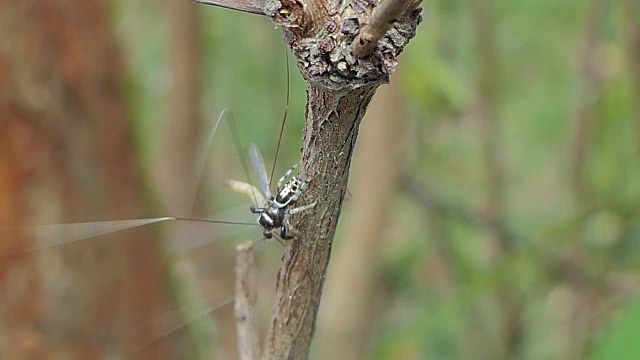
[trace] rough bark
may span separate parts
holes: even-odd
[[[334,233],[340,213],[348,179],[348,171],[361,119],[375,90],[375,86],[364,87],[349,95],[336,95],[314,86],[310,86],[307,91],[308,98],[307,118],[312,120],[308,122],[304,132],[303,160],[304,164],[304,176],[313,178],[310,188],[300,201],[304,204],[319,201],[314,211],[294,218],[294,226],[300,230],[297,237],[285,251],[282,267],[278,275],[276,307],[267,343],[266,358],[280,358],[299,359],[308,357],[310,341],[314,331],[317,312]]]
[[[274,314],[263,357],[273,359],[303,359],[308,357],[310,344],[315,328],[315,322],[334,235],[346,189],[353,148],[357,138],[360,122],[377,87],[387,82],[397,63],[397,57],[415,34],[416,28],[421,19],[421,9],[409,9],[393,23],[369,55],[359,59],[352,54],[353,41],[367,23],[379,2],[355,1],[348,2],[319,0],[297,1],[293,0],[266,0],[263,11],[251,11],[252,7],[232,0],[210,2],[216,5],[254,13],[264,13],[284,29],[284,39],[297,59],[298,68],[307,84],[306,124],[303,137],[302,159],[303,163],[302,176],[312,178],[309,188],[298,201],[299,205],[318,202],[313,210],[293,216],[292,223],[298,230],[296,238],[287,245],[278,278]]]
[[[302,160],[304,164],[303,175],[314,180],[300,200],[301,204],[318,202],[313,211],[294,216],[293,223],[299,230],[297,237],[286,247],[282,266],[279,272],[276,293],[276,304],[264,354],[265,359],[301,359],[307,357],[313,333],[334,234],[345,194],[352,154],[361,120],[375,91],[380,84],[386,83],[397,62],[397,57],[414,34],[420,19],[420,10],[410,11],[400,18],[379,42],[374,52],[362,59],[356,59],[351,52],[353,41],[377,4],[357,1],[348,3],[309,1],[304,4],[286,1],[266,1],[267,14],[285,29],[285,40],[297,58],[299,69],[307,82],[306,124],[303,136]]]
[[[398,176],[401,169],[400,155],[404,146],[403,136],[404,130],[403,98],[399,84],[393,80],[389,86],[383,86],[375,95],[368,114],[363,121],[362,130],[355,163],[357,178],[351,185],[353,197],[349,204],[350,210],[349,224],[344,235],[345,242],[333,259],[332,271],[329,275],[323,302],[324,306],[331,310],[321,314],[318,323],[319,357],[325,359],[361,359],[365,357],[370,339],[376,305],[386,296],[375,293],[380,289],[381,255],[392,204]],[[374,298],[379,300],[372,302]]]

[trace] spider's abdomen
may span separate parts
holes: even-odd
[[[276,197],[275,202],[279,204],[283,207],[289,206],[293,201],[299,192],[301,184],[302,184],[302,180],[297,177],[294,177],[286,184],[280,189]]]

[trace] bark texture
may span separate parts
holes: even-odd
[[[308,1],[304,3],[289,1],[267,0],[265,13],[284,28],[284,37],[297,59],[298,67],[307,82],[306,124],[303,136],[302,160],[304,164],[302,176],[312,179],[310,187],[298,201],[300,205],[318,202],[313,210],[293,216],[292,223],[300,231],[285,251],[283,263],[278,275],[275,310],[264,353],[266,359],[303,359],[308,357],[310,342],[315,330],[315,323],[335,231],[346,189],[352,155],[360,123],[378,86],[387,82],[397,63],[397,57],[414,35],[421,18],[421,9],[412,9],[399,18],[368,56],[358,60],[351,52],[353,41],[367,23],[378,2],[353,1],[349,2]]]
[[[397,63],[397,57],[415,34],[416,28],[421,20],[421,9],[416,9],[417,1],[398,16],[392,16],[393,22],[368,55],[357,58],[352,52],[354,40],[370,21],[373,11],[381,2],[357,0],[348,2],[325,0],[265,0],[263,12],[248,2],[241,4],[234,0],[201,1],[202,2],[253,13],[265,14],[284,29],[284,39],[296,57],[298,67],[307,84],[306,124],[303,137],[302,161],[304,165],[300,175],[312,179],[309,188],[298,201],[299,205],[318,203],[313,210],[295,215],[292,219],[293,227],[298,229],[296,237],[286,248],[276,290],[276,306],[263,357],[271,359],[304,359],[308,356],[333,239],[346,189],[351,159],[360,124],[370,101],[378,86],[387,82]]]
[[[403,97],[398,81],[392,81],[390,85],[381,87],[374,97],[367,116],[364,118],[356,157],[354,163],[357,179],[351,182],[353,197],[349,202],[350,213],[348,225],[343,236],[345,240],[333,258],[332,271],[329,275],[323,301],[324,306],[331,310],[320,314],[318,333],[319,357],[323,359],[361,359],[366,357],[377,305],[385,301],[385,295],[378,292],[382,287],[381,260],[380,254],[384,251],[385,230],[393,211],[391,206],[395,198],[396,183],[401,169],[401,154],[405,144],[403,140],[404,126]]]
[[[298,237],[286,249],[282,266],[278,275],[277,292],[277,303],[267,344],[266,354],[267,358],[280,358],[299,359],[308,357],[310,341],[314,331],[317,312],[333,238],[340,213],[346,189],[351,158],[360,123],[376,87],[372,86],[362,88],[350,95],[336,95],[312,86],[308,88],[307,118],[314,120],[308,121],[304,133],[303,161],[304,165],[304,176],[313,178],[310,187],[299,202],[303,204],[319,201],[313,212],[301,214],[293,220],[299,231]]]

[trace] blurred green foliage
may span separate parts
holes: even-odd
[[[618,314],[615,314],[611,325],[607,327],[608,332],[603,335],[601,340],[595,350],[591,359],[598,360],[623,359],[635,359],[640,358],[640,343],[637,338],[640,331],[640,302],[636,298]]]

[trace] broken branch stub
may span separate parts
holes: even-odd
[[[298,0],[265,0],[265,14],[284,29],[285,39],[297,59],[299,70],[307,81],[328,91],[347,91],[366,86],[388,83],[389,76],[393,71],[397,63],[397,57],[415,34],[417,25],[421,22],[421,8],[407,10],[393,22],[387,22],[390,27],[376,43],[372,52],[362,58],[357,58],[352,51],[354,41],[371,20],[374,9],[381,3],[377,1],[328,1],[312,0],[303,2]],[[415,7],[420,3],[415,1],[410,1]]]

